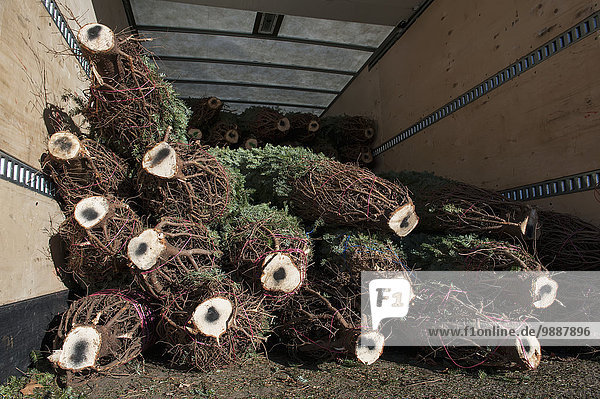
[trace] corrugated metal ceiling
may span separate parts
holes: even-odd
[[[124,0],[125,7],[130,9],[130,21],[142,36],[154,38],[147,45],[156,55],[161,70],[183,97],[217,96],[226,102],[233,111],[240,111],[255,104],[278,105],[285,111],[307,111],[319,114],[331,104],[337,96],[390,35],[399,31],[395,25],[362,22],[359,15],[348,12],[329,18],[314,18],[314,7],[311,12],[299,12],[292,7],[286,7],[288,11],[303,15],[282,15],[276,36],[255,34],[258,12],[246,9],[249,2],[239,0],[234,8],[213,7],[210,0]],[[423,1],[401,0],[395,22],[407,21],[414,15]],[[286,10],[285,4],[290,2],[281,1],[272,3],[272,9],[261,10],[267,12]],[[346,0],[347,5],[365,6],[361,0]],[[331,0],[321,0],[324,11]],[[364,18],[372,20],[377,16],[372,12]],[[382,7],[382,13],[390,8]]]

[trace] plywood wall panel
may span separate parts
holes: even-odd
[[[600,133],[600,79],[587,79],[595,74],[600,60],[600,40],[595,36],[587,38],[495,90],[488,95],[463,108],[382,154],[384,169],[398,169],[430,170],[443,175],[492,189],[504,189],[600,168],[600,158],[597,151]]]
[[[36,168],[40,168],[39,160],[46,147],[48,135],[42,116],[45,102],[61,105],[61,97],[66,90],[80,91],[87,86],[85,75],[40,0],[20,0],[16,1],[0,1],[0,149]],[[4,255],[0,263],[1,283],[0,292],[0,305],[31,298],[66,289],[55,273],[54,264],[50,256],[49,241],[52,231],[57,228],[63,217],[55,201],[5,181],[0,181],[0,202],[2,209],[0,216],[0,252]],[[69,9],[81,24],[95,20],[91,0],[66,0],[60,2],[62,10],[68,18]],[[78,25],[73,21],[69,21],[75,31]]]

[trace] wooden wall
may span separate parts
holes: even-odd
[[[381,155],[377,168],[425,170],[492,189],[504,189],[600,168],[600,157],[597,149],[600,136],[600,74],[596,73],[600,60],[600,42],[598,32],[566,49],[471,104],[440,121]],[[364,70],[332,106],[328,114],[367,114],[377,119],[379,126],[378,144],[385,141],[463,93],[599,9],[596,1],[518,0],[508,1],[478,0],[436,0],[411,27],[371,71]],[[538,201],[541,207],[572,213],[600,224],[600,204],[594,197],[594,191]]]
[[[82,89],[86,86],[85,77],[74,56],[70,56],[63,38],[41,2],[37,0],[0,1],[0,149],[34,167],[40,169],[40,156],[44,152],[48,136],[42,117],[45,102],[61,105],[61,95],[68,89],[73,90]],[[0,287],[0,305],[47,294],[66,289],[55,274],[54,264],[50,257],[49,244],[50,235],[58,227],[63,217],[55,201],[51,199],[5,181],[0,181],[0,203],[2,207],[0,214],[0,252],[4,254],[0,262],[3,283]],[[69,0],[61,2],[65,15],[68,7],[82,24],[95,20],[91,0]],[[77,26],[73,21],[72,27],[76,30]]]

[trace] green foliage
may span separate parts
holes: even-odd
[[[439,236],[420,234],[409,235],[404,241],[404,244],[408,254],[410,265],[417,269],[428,270],[456,270],[464,266],[464,260],[460,254],[467,248],[474,248],[486,241],[474,235],[455,235]]]
[[[388,266],[394,264],[397,266],[397,270],[404,269],[406,256],[402,247],[393,242],[388,236],[380,233],[372,233],[360,231],[337,231],[324,234],[318,242],[318,255],[322,266],[326,262],[344,263],[354,255],[363,258],[378,259],[385,262]]]
[[[232,215],[237,214],[238,210],[248,205],[251,192],[246,187],[246,178],[226,154],[220,148],[212,147],[206,151],[211,155],[215,157],[218,162],[222,165],[229,179],[229,185],[230,191],[227,208],[227,214]]]
[[[73,392],[72,387],[63,388],[59,387],[56,381],[56,375],[43,372],[33,369],[27,372],[25,376],[18,377],[11,376],[4,384],[0,385],[0,398],[21,399],[21,398],[36,399],[86,399],[83,394]],[[34,387],[33,394],[25,396],[20,391],[29,384],[38,384],[42,386]]]
[[[318,155],[304,148],[298,147],[272,146],[268,144],[264,147],[247,150],[243,149],[214,148],[209,151],[227,167],[237,170],[245,177],[246,188],[255,203],[272,203],[281,207],[291,194],[290,181],[303,176],[320,161],[328,159],[322,155]]]
[[[267,228],[275,230],[279,234],[284,234],[297,237],[303,237],[305,233],[301,224],[301,220],[296,217],[289,214],[287,208],[281,210],[271,207],[267,204],[262,203],[257,205],[249,205],[241,208],[234,218],[230,218],[223,229],[223,240],[227,241],[230,233],[234,231],[237,227],[262,221]]]
[[[212,281],[222,281],[226,279],[226,275],[221,269],[214,267],[216,268],[207,269],[199,271],[192,271],[184,276],[184,283],[188,284],[193,287],[201,287]]]
[[[402,244],[408,257],[409,264],[412,268],[424,270],[464,270],[474,268],[478,270],[491,270],[497,267],[503,270],[505,266],[510,266],[510,270],[523,270],[523,264],[533,267],[537,265],[535,259],[520,247],[509,243],[475,235],[444,235],[412,234],[402,240]]]

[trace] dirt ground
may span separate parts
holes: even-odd
[[[178,399],[225,398],[504,398],[600,398],[600,360],[596,357],[581,358],[548,353],[536,371],[497,371],[490,369],[463,370],[444,362],[429,366],[413,355],[407,355],[397,349],[386,353],[381,359],[369,367],[352,361],[334,361],[315,364],[292,364],[287,361],[258,355],[248,359],[241,365],[205,373],[190,371],[172,370],[154,361],[136,361],[113,375],[93,378],[77,385],[74,390],[94,399],[127,399],[131,398],[152,399],[174,398]]]

